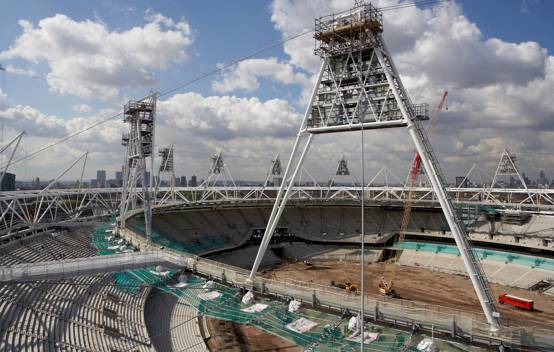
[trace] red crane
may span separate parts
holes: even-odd
[[[408,195],[405,203],[404,212],[397,242],[399,243],[403,241],[411,219],[412,201],[412,197],[415,186],[416,187],[418,175],[421,167],[421,157],[417,151],[410,171],[408,183],[409,190],[408,191]],[[394,296],[395,294],[393,287],[393,281],[395,274],[395,270],[396,266],[393,266],[393,269],[389,279],[385,278],[385,273],[382,278],[378,286],[380,294]],[[431,118],[431,125],[429,129],[429,134],[430,136],[436,124],[439,115],[443,108],[448,109],[447,104],[447,98],[448,92],[445,90]],[[397,250],[393,259],[392,262],[396,262],[399,258],[401,251]]]

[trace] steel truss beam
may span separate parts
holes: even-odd
[[[116,210],[121,200],[122,188],[88,189],[57,189],[5,192],[0,193],[0,241],[4,241],[54,226],[69,226],[89,221],[96,221],[101,217]],[[501,209],[512,209],[535,212],[542,211],[554,212],[554,189],[523,189],[491,188],[487,186],[482,188],[448,188],[447,193],[454,203],[472,206],[486,206]],[[201,203],[222,202],[238,202],[275,201],[280,187],[213,187],[209,189],[197,187],[160,187],[155,197],[159,200],[171,193],[176,202],[157,202],[155,208],[172,204],[178,207]],[[305,200],[317,202],[331,200],[360,200],[361,187],[295,187],[288,187],[289,200]],[[382,206],[389,205],[402,206],[408,194],[408,189],[403,186],[381,186],[369,185],[364,188],[367,206]],[[412,193],[414,205],[429,207],[439,207],[438,200],[431,187],[416,187]],[[143,198],[137,196],[137,208],[142,208]],[[210,196],[202,198],[208,192]]]

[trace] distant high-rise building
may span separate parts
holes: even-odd
[[[16,175],[12,173],[6,173],[6,175],[2,178],[2,182],[0,186],[0,191],[15,191],[16,189],[15,185],[16,179]],[[0,176],[2,176],[4,172],[0,172]]]
[[[91,179],[90,185],[91,183],[91,188],[97,188],[98,186],[98,184],[97,179]]]
[[[541,185],[545,186],[549,184],[548,179],[546,178],[544,170],[540,170],[539,175],[539,179],[537,183],[540,185]]]
[[[41,188],[40,179],[39,177],[36,177],[34,183],[34,187],[35,189],[39,189]]]
[[[116,184],[118,187],[122,187],[123,181],[123,171],[116,171],[115,174],[115,180]]]
[[[180,179],[179,186],[182,187],[187,187],[188,183],[187,185],[187,177],[185,176],[181,176]]]
[[[97,179],[96,177],[97,183],[97,187],[102,188],[106,187],[106,171],[104,170],[97,170]]]
[[[197,185],[197,179],[196,175],[192,175],[190,180],[189,187],[196,187]]]
[[[455,179],[455,186],[461,188],[467,187],[468,185],[468,181],[465,176],[456,176]]]

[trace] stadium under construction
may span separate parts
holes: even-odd
[[[55,182],[78,163],[86,164],[86,153],[42,190],[0,192],[0,350],[5,351],[385,351],[553,351],[554,341],[554,190],[528,188],[520,174],[514,153],[503,151],[491,182],[470,187],[474,167],[456,187],[448,186],[430,141],[426,120],[434,120],[444,106],[446,91],[434,112],[428,105],[411,102],[383,38],[383,9],[358,1],[352,9],[315,19],[315,54],[321,58],[321,66],[288,162],[283,168],[278,154],[268,165],[268,177],[262,186],[236,186],[221,151],[213,155],[206,181],[195,187],[175,187],[173,145],[155,151],[155,137],[157,92],[124,105],[123,116],[129,132],[124,135],[125,163],[122,188],[54,189]],[[350,138],[360,138],[364,157],[364,137],[389,128],[405,129],[417,152],[406,181],[379,180],[386,168],[349,186],[340,186],[337,179],[352,176],[346,159],[341,157],[330,184],[303,186],[297,180],[314,139],[323,134],[349,133]],[[23,133],[0,150],[8,155],[5,175]],[[521,188],[501,188],[498,179],[507,175],[521,180]],[[155,174],[170,181],[163,187],[153,181]]]

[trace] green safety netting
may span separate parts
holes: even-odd
[[[293,313],[289,312],[287,304],[261,297],[257,298],[256,303],[266,304],[268,308],[258,313],[248,313],[241,310],[251,305],[244,305],[241,300],[242,296],[236,289],[216,283],[214,289],[221,294],[218,298],[211,300],[203,300],[197,296],[205,291],[202,287],[207,281],[203,278],[191,275],[188,279],[186,288],[177,288],[171,287],[177,283],[178,271],[168,271],[162,274],[154,268],[143,268],[113,274],[116,283],[120,289],[131,293],[138,292],[141,285],[146,284],[169,294],[175,295],[193,307],[202,315],[224,320],[251,325],[295,343],[309,351],[359,351],[359,342],[347,341],[348,331],[347,327],[348,321],[342,319],[336,315],[304,307]],[[377,340],[365,346],[364,351],[398,351],[410,337],[409,332],[368,323],[368,330],[379,333]],[[92,243],[101,255],[117,253],[127,247],[119,237],[112,234],[110,230],[113,226],[114,219],[111,219],[96,229],[92,237]],[[438,348],[442,351],[480,351],[480,348],[435,339]],[[317,323],[313,329],[304,333],[299,333],[286,328],[286,325],[300,318],[305,318]],[[416,343],[426,336],[422,334],[412,341],[411,346],[403,351],[417,352]],[[172,249],[176,242],[164,238],[156,233],[160,245],[170,244]],[[447,246],[440,246],[440,250],[452,250]],[[404,245],[412,246],[411,242],[404,242]]]
[[[241,300],[242,296],[236,289],[216,283],[214,290],[221,294],[218,298],[211,300],[203,300],[197,296],[204,291],[203,286],[207,280],[194,276],[190,276],[187,281],[188,286],[184,288],[175,288],[171,286],[178,282],[175,278],[179,272],[171,271],[163,273],[158,272],[153,268],[143,268],[114,274],[114,280],[121,290],[125,290],[129,292],[138,292],[140,285],[147,284],[169,294],[175,295],[198,310],[199,314],[219,319],[248,324],[291,341],[308,350],[317,351],[359,351],[359,343],[352,342],[345,339],[348,335],[347,325],[348,321],[335,315],[312,309],[302,308],[298,311],[293,313],[289,312],[285,303],[270,300],[266,298],[257,298],[256,303],[266,304],[268,308],[258,313],[248,313],[241,310],[251,305],[244,305]],[[409,332],[370,324],[369,329],[380,334],[378,339],[365,347],[367,351],[397,351],[409,337]],[[119,252],[121,244],[118,237],[113,235],[108,231],[111,220],[96,229],[92,237],[92,242],[100,254],[110,254]],[[317,323],[315,327],[308,332],[300,333],[287,329],[286,325],[302,317]],[[405,351],[417,351],[413,346]],[[159,243],[165,245],[170,241]]]

